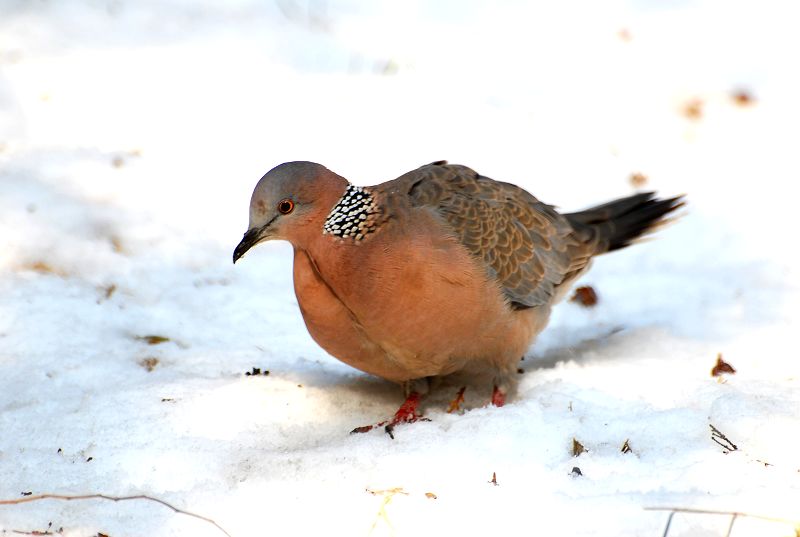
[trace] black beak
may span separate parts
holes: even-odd
[[[264,228],[254,228],[247,231],[244,235],[242,240],[236,247],[233,253],[233,263],[235,263],[251,248],[260,241],[260,235]]]

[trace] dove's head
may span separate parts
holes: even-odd
[[[247,231],[233,253],[234,263],[251,248],[260,242],[277,239],[287,240],[297,247],[303,247],[304,243],[317,235],[321,236],[324,222],[330,210],[341,196],[348,184],[346,180],[319,164],[309,162],[300,161],[281,164],[265,174],[256,185],[250,201],[249,224]]]

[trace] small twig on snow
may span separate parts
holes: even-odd
[[[59,529],[55,531],[51,531],[52,526],[52,522],[49,522],[47,530],[34,530],[30,531],[16,530],[11,530],[13,533],[21,535],[41,536],[52,535],[57,535],[55,534],[63,535],[63,528],[59,528]]]
[[[115,502],[133,500],[145,500],[154,502],[166,507],[174,512],[195,518],[208,523],[214,526],[228,537],[233,537],[213,519],[178,508],[163,500],[146,495],[118,496],[113,496],[102,494],[70,495],[52,494],[40,494],[27,496],[21,498],[6,500],[0,500],[0,505],[13,505],[48,499],[67,500],[65,501],[78,500],[101,499]]]
[[[713,425],[709,423],[712,433],[711,439],[716,443],[725,449],[730,451],[734,451],[738,450],[738,447]]]
[[[725,537],[730,537],[733,526],[736,519],[738,515],[737,513],[732,513],[730,523],[727,531]]]
[[[670,511],[667,521],[663,537],[667,537],[669,531],[673,516],[677,513],[706,514],[713,515],[726,515],[732,517],[725,537],[730,537],[734,522],[739,517],[748,517],[778,523],[790,525],[796,528],[800,528],[800,520],[792,520],[775,517],[745,513],[734,511],[726,511],[673,507],[645,507],[644,509],[650,511]]]

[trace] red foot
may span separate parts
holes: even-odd
[[[416,392],[411,392],[408,396],[405,401],[396,412],[391,422],[392,426],[402,422],[406,422],[410,423],[416,421],[421,417],[416,412],[416,411],[422,397]]]
[[[505,392],[501,391],[497,386],[494,386],[492,396],[492,401],[491,399],[492,405],[497,407],[501,407],[505,405],[506,396]]]
[[[421,395],[416,392],[411,392],[395,414],[391,420],[383,421],[373,425],[358,427],[352,430],[350,434],[357,433],[366,433],[377,427],[385,426],[385,431],[394,439],[393,432],[395,426],[400,423],[411,423],[421,420],[426,420],[417,413],[417,408],[421,400]]]

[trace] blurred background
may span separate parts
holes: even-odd
[[[733,189],[747,190],[747,202],[782,204],[772,189],[789,188],[797,178],[798,165],[789,156],[796,147],[798,71],[792,68],[799,43],[786,2],[624,0],[549,2],[278,0],[215,2],[203,0],[165,2],[5,0],[0,4],[0,144],[5,167],[35,158],[47,174],[70,174],[71,166],[83,166],[72,184],[86,194],[159,212],[179,227],[189,222],[199,234],[228,243],[244,229],[249,190],[262,173],[280,162],[298,159],[318,161],[359,184],[378,183],[437,158],[466,164],[491,177],[523,184],[545,201],[577,208],[639,187],[689,193],[705,216],[738,222],[746,205],[717,203]],[[568,184],[569,200],[560,195]]]

